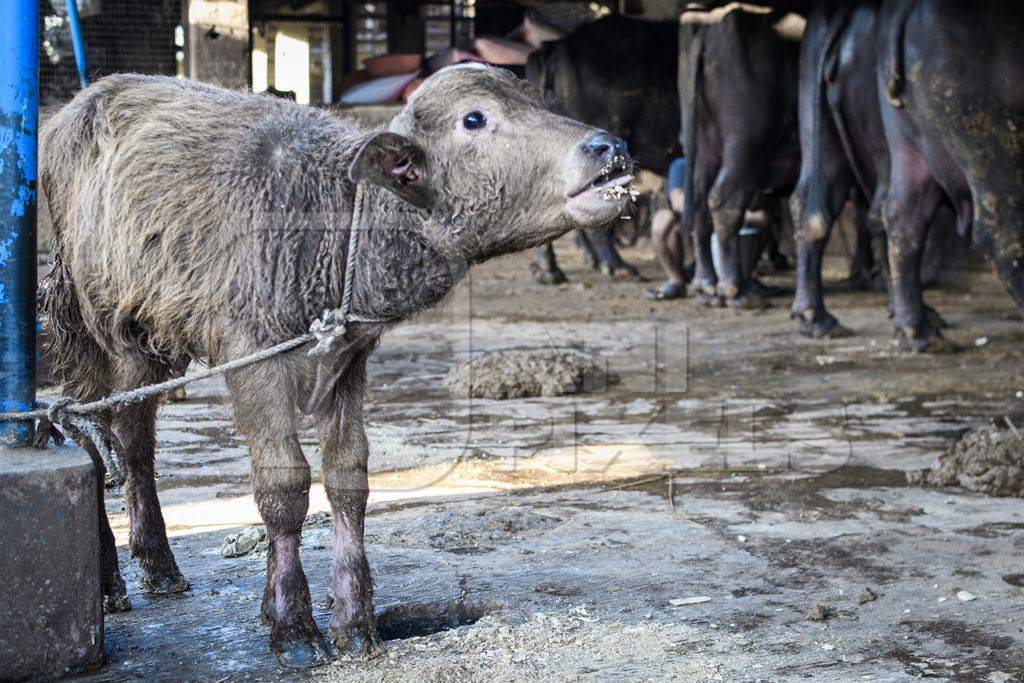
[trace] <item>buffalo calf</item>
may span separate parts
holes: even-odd
[[[364,654],[377,646],[372,584],[363,546],[368,446],[361,413],[367,360],[385,329],[441,301],[472,264],[537,245],[572,230],[603,225],[622,211],[625,192],[608,192],[631,181],[618,138],[546,111],[527,85],[504,70],[457,65],[440,71],[422,85],[386,131],[361,130],[329,113],[278,99],[165,77],[118,75],[102,79],[79,94],[41,130],[41,183],[53,215],[55,266],[45,285],[55,374],[67,394],[84,401],[181,374],[191,360],[219,363],[303,334],[324,310],[340,305],[347,268],[354,268],[353,310],[368,322],[353,322],[330,355],[313,358],[303,348],[227,375],[234,416],[251,452],[254,494],[270,540],[262,614],[270,627],[270,646],[285,666],[311,666],[328,653],[312,616],[309,589],[298,555],[312,474],[297,437],[299,415],[313,416],[323,459],[323,483],[333,511],[335,544],[329,586],[332,609],[329,638],[338,650]],[[155,400],[113,411],[111,425],[123,448],[127,469],[125,500],[131,523],[130,551],[141,563],[143,589],[157,594],[188,589],[170,550],[154,484]],[[99,511],[103,553],[103,588],[109,608],[126,608],[127,599],[101,497]],[[365,183],[363,225],[350,226],[356,181]],[[346,254],[350,229],[365,230],[358,253]]]

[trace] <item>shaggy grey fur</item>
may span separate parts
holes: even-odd
[[[237,424],[251,448],[255,497],[269,537],[268,574],[261,612],[271,626],[270,646],[286,665],[309,666],[327,654],[312,617],[309,593],[298,555],[299,535],[308,504],[310,470],[295,434],[299,412],[315,414],[323,457],[324,484],[334,512],[336,545],[330,583],[333,610],[329,633],[336,648],[365,653],[377,644],[370,575],[362,544],[368,448],[361,415],[366,361],[386,327],[438,303],[475,262],[542,243],[573,228],[605,224],[621,210],[623,200],[603,201],[593,189],[577,193],[598,175],[603,161],[588,155],[581,145],[598,131],[546,112],[525,85],[499,69],[451,67],[428,79],[391,125],[391,134],[360,129],[329,113],[281,100],[171,78],[121,75],[100,79],[53,117],[41,131],[41,180],[53,217],[55,268],[45,285],[44,306],[49,315],[55,375],[68,394],[87,400],[182,373],[190,360],[224,361],[303,333],[324,309],[336,307],[342,295],[355,174],[368,185],[360,251],[355,256],[354,312],[390,322],[350,325],[344,345],[325,360],[313,360],[300,350],[227,376]],[[112,427],[125,448],[132,555],[142,563],[144,588],[156,593],[188,589],[168,545],[153,479],[155,401],[111,414]],[[115,609],[127,605],[102,501],[99,511],[104,550],[103,589]],[[473,110],[485,114],[487,126],[470,130],[462,121]]]

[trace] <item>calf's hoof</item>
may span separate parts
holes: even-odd
[[[156,575],[145,574],[140,581],[141,586],[144,592],[148,595],[154,595],[158,596],[175,594],[187,591],[191,587],[189,582],[180,572],[168,573],[170,574]]]
[[[186,391],[184,387],[179,387],[167,392],[166,397],[167,402],[169,403],[184,402],[187,398]]]
[[[547,268],[535,262],[531,264],[531,271],[534,278],[538,283],[546,285],[557,285],[569,281],[562,270],[556,265],[551,268]]]
[[[329,634],[333,645],[337,653],[363,659],[370,659],[384,650],[383,643],[375,628],[351,626],[343,629],[330,629]]]
[[[114,594],[108,594],[103,596],[103,614],[111,614],[130,611],[132,607],[129,599],[125,593],[118,593]]]
[[[282,666],[291,669],[306,669],[315,667],[329,662],[332,658],[319,633],[306,640],[295,640],[279,642],[271,641],[271,648]]]

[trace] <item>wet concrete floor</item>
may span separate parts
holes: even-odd
[[[1008,298],[988,274],[974,274],[927,296],[952,325],[947,334],[965,351],[940,357],[906,355],[893,345],[882,294],[850,292],[841,281],[842,263],[832,263],[829,305],[856,336],[825,341],[797,338],[785,296],[766,311],[707,310],[690,300],[656,304],[640,298],[641,284],[609,280],[587,269],[568,244],[558,246],[572,283],[551,289],[531,282],[523,255],[481,266],[447,306],[391,333],[370,365],[367,413],[371,446],[371,499],[366,534],[387,652],[369,662],[343,661],[308,672],[282,672],[267,649],[258,614],[266,556],[221,557],[223,537],[259,520],[249,495],[247,450],[233,427],[222,383],[213,380],[191,387],[186,401],[161,408],[158,461],[160,494],[175,554],[194,588],[186,595],[151,600],[138,591],[138,568],[126,554],[127,524],[117,492],[107,498],[134,610],[106,618],[108,664],[81,680],[266,680],[323,678],[333,680],[602,680],[679,678],[685,680],[900,680],[923,677],[1001,681],[1024,677],[1024,518],[1021,500],[906,486],[905,471],[926,466],[965,430],[1005,418],[1024,425],[1024,325]],[[440,384],[447,369],[477,350],[553,348],[584,349],[621,377],[621,383],[578,396],[498,401],[455,399]],[[330,542],[323,489],[315,485],[301,553],[323,629]],[[658,272],[643,248],[626,252],[651,278]],[[310,429],[302,441],[317,478],[320,461]],[[806,618],[814,604],[827,619]]]

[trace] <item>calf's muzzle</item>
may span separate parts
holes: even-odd
[[[628,157],[628,147],[625,141],[607,132],[601,131],[591,137],[583,143],[583,149],[585,154],[600,161],[607,161],[617,157]]]

